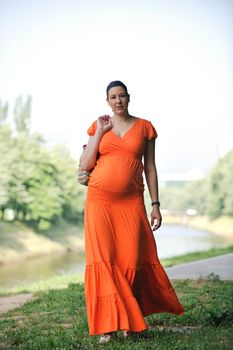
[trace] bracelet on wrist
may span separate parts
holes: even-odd
[[[154,201],[150,204],[153,206],[155,205],[160,206],[160,201]]]

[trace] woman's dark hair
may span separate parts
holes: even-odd
[[[108,99],[108,93],[111,88],[114,87],[120,86],[124,88],[127,94],[128,94],[128,91],[126,85],[122,82],[117,80],[115,81],[110,82],[108,86],[107,87],[106,91],[107,97]]]

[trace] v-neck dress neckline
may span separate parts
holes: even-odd
[[[128,128],[122,136],[118,136],[111,128],[110,130],[117,138],[121,140],[134,128],[135,124],[137,124],[137,123],[139,119],[140,118],[136,118],[136,119],[132,125]]]

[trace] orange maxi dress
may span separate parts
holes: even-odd
[[[111,130],[105,133],[100,142],[99,149],[100,156],[90,177],[85,207],[85,242],[86,256],[85,287],[86,307],[90,336],[120,330],[127,330],[135,332],[139,332],[148,328],[143,316],[155,313],[165,312],[179,315],[184,313],[184,309],[180,303],[172,286],[158,258],[156,244],[146,213],[143,196],[144,187],[142,174],[143,170],[142,157],[145,149],[146,141],[157,137],[157,133],[151,122],[141,118],[137,118],[132,127],[120,138]],[[88,128],[88,135],[95,135],[96,121]]]

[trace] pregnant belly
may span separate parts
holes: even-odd
[[[128,192],[137,191],[143,189],[143,180],[142,176],[143,166],[140,160],[134,159],[127,159],[120,157],[104,157],[99,159],[96,166],[93,171],[90,178],[89,184],[103,189],[108,191],[119,192]]]

